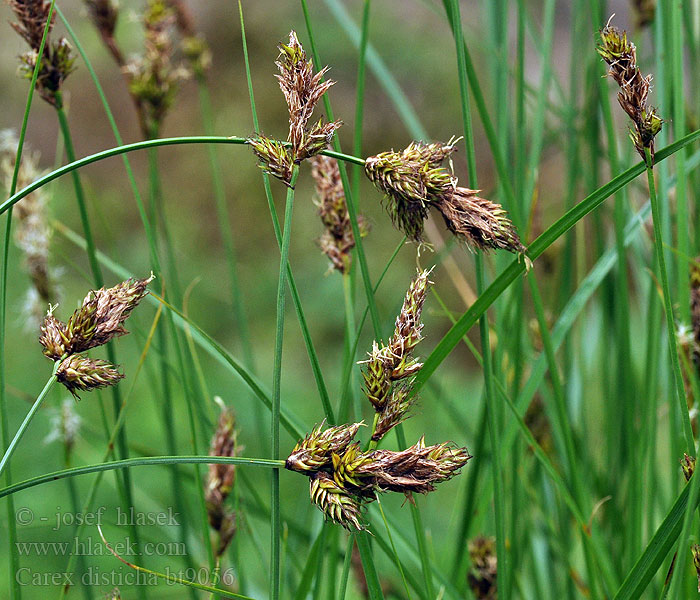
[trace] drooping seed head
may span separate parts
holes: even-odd
[[[480,250],[503,249],[516,253],[526,252],[515,227],[508,217],[502,206],[478,196],[478,190],[471,190],[467,188],[457,187],[452,195],[443,197],[440,202],[435,205],[442,215],[449,230],[459,239],[471,247]]]
[[[62,360],[56,372],[56,379],[66,387],[76,399],[80,399],[77,391],[89,391],[114,385],[124,377],[109,362],[99,359],[92,359],[80,354],[73,354]]]
[[[360,531],[366,528],[361,522],[360,501],[354,496],[350,494],[341,486],[336,483],[327,473],[321,471],[313,474],[310,479],[310,496],[312,501],[324,514],[330,520],[341,525],[348,531]]]
[[[318,207],[318,212],[325,227],[324,232],[319,240],[319,244],[323,253],[329,258],[333,267],[342,273],[348,272],[351,264],[351,251],[355,245],[355,241],[351,223],[347,209],[346,201],[340,173],[336,159],[320,155],[311,158],[312,174],[316,187],[316,203]],[[370,229],[367,222],[362,215],[358,215],[358,227],[362,238]]]

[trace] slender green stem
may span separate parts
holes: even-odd
[[[343,190],[345,195],[347,209],[351,224],[355,246],[355,250],[361,273],[375,335],[379,336],[381,329],[380,321],[372,286],[368,265],[358,221],[358,213],[345,165],[341,163],[339,167]],[[316,65],[322,64],[319,58],[314,39],[309,12],[306,0],[301,0],[302,9],[311,46],[313,60]],[[330,121],[335,120],[328,95],[324,93],[323,100],[327,116]],[[339,139],[337,133],[333,138],[333,146],[335,150],[335,158],[341,156]]]
[[[0,489],[0,497],[4,497],[26,489],[32,488],[42,484],[66,478],[93,473],[131,468],[141,466],[164,466],[176,464],[188,465],[199,464],[231,464],[243,466],[254,466],[268,468],[276,470],[284,467],[284,460],[278,460],[258,458],[235,457],[197,456],[180,455],[176,456],[138,457],[60,470],[25,480],[4,488]]]
[[[364,97],[366,62],[366,57],[369,34],[371,0],[364,0],[362,18],[362,31],[359,49],[357,78],[356,85],[356,94],[355,117],[353,144],[353,154],[359,157],[362,153],[362,143],[364,108]],[[353,166],[352,171],[352,189],[354,197],[359,197],[361,174],[361,168],[358,166]]]
[[[354,534],[351,534],[348,538],[343,564],[343,567],[338,592],[338,600],[344,600],[346,594],[352,557],[353,548],[356,538]]]
[[[49,182],[86,165],[126,153],[155,147],[188,144],[224,144],[243,145],[247,144],[247,138],[214,136],[185,136],[181,137],[152,139],[118,146],[84,157],[52,171],[21,190],[15,193],[0,205],[0,214],[5,212],[18,201],[32,192]],[[334,151],[326,150],[321,154],[343,161],[364,165],[364,159]]]
[[[0,268],[0,451],[6,451],[9,434],[7,427],[7,418],[8,414],[6,396],[5,344],[8,266],[10,242],[12,229],[12,213],[10,209],[7,216],[3,244],[2,264]],[[32,102],[38,76],[43,62],[37,59],[33,69],[21,124],[11,181],[8,194],[13,195],[16,191],[22,156]],[[8,498],[6,505],[7,510],[9,573],[16,573],[19,567],[19,558],[15,548],[17,536],[17,526],[13,498]],[[48,38],[55,9],[55,0],[51,0],[38,49],[37,56],[43,56],[45,46]],[[11,577],[10,582],[10,595],[12,599],[21,599],[21,587],[16,577]],[[7,486],[12,482],[11,469],[6,468],[4,480]]]
[[[679,362],[676,335],[676,328],[664,253],[664,245],[661,227],[662,217],[656,193],[652,159],[649,149],[646,147],[646,168],[652,213],[654,236],[654,243],[662,288],[667,328],[669,349],[672,366],[672,373],[686,445],[686,452],[692,456],[695,452],[694,438],[689,416],[687,400]]]
[[[506,550],[506,521],[503,488],[504,482],[501,462],[500,411],[495,403],[494,378],[492,370],[488,318],[485,310],[480,319],[480,336],[482,347],[485,400],[488,420],[489,434],[492,456],[491,462],[494,497],[497,555],[502,581],[506,583],[499,590],[499,596],[507,600],[510,596],[509,583],[509,560]],[[452,19],[452,28],[456,46],[463,125],[464,129],[469,181],[471,188],[477,188],[477,179],[473,135],[469,103],[469,92],[465,56],[463,51],[464,45],[459,4],[457,0],[450,0],[450,10]],[[485,279],[482,255],[477,253],[475,257],[475,263],[478,295],[482,296],[485,286]]]
[[[229,271],[230,289],[233,314],[239,332],[242,354],[246,366],[251,372],[255,372],[254,360],[249,327],[239,281],[237,262],[237,254],[230,225],[230,221],[220,163],[215,146],[207,145],[215,201],[221,238],[223,242]],[[203,128],[206,135],[214,135],[214,122],[209,89],[204,73],[197,73],[196,78]]]
[[[285,293],[287,282],[287,269],[290,245],[294,196],[294,189],[299,173],[299,168],[296,164],[293,169],[286,197],[284,226],[282,234],[282,238],[276,310],[276,326],[275,349],[273,368],[271,426],[271,455],[273,459],[278,459],[280,454],[280,422],[282,358],[285,309]],[[271,558],[270,599],[275,600],[279,599],[280,589],[280,546],[281,524],[279,476],[279,470],[275,468],[272,472]]]
[[[671,74],[673,106],[673,114],[672,123],[674,139],[679,139],[684,135],[686,126],[685,103],[684,50],[683,13],[683,3],[675,1],[665,3],[670,14],[670,29],[673,33],[669,37],[671,48]],[[681,151],[676,156],[676,167],[677,179],[675,191],[677,230],[677,246],[680,253],[684,256],[689,256],[691,251],[689,236],[689,209],[686,191],[685,151]],[[677,275],[678,298],[688,298],[690,294],[689,281],[686,263],[679,259]],[[679,313],[682,323],[690,323],[690,302],[680,302]]]
[[[47,396],[49,391],[56,381],[55,375],[60,365],[60,361],[55,361],[52,374],[45,385],[43,389],[35,401],[4,453],[0,462],[0,475],[4,471],[19,442],[23,436],[31,421]]]

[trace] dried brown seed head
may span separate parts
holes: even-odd
[[[347,209],[346,201],[337,160],[323,155],[318,155],[311,158],[312,170],[312,176],[315,181],[318,211],[325,228],[319,242],[322,251],[331,261],[333,267],[342,273],[347,272],[351,264],[351,250],[355,247],[355,242],[351,224]],[[359,214],[358,224],[362,237],[366,234],[369,228],[365,219]]]
[[[54,270],[49,266],[49,247],[52,231],[48,221],[48,205],[46,197],[41,188],[26,196],[15,206],[13,212],[15,241],[23,255],[23,265],[31,280],[33,288],[27,295],[27,303],[24,308],[30,330],[36,330],[43,320],[46,305],[54,303],[58,300],[58,292]],[[0,134],[0,181],[8,191],[12,186],[18,142],[15,132],[11,130],[2,130]],[[25,145],[18,171],[15,189],[22,189],[43,175],[38,166],[39,154],[28,150]]]
[[[129,82],[129,90],[139,111],[140,126],[145,137],[150,138],[157,137],[166,115],[173,103],[180,81],[189,77],[190,73],[183,65],[174,63],[175,48],[172,42],[176,19],[174,10],[166,0],[148,0],[143,18],[144,28],[144,54],[134,59],[122,68]]]
[[[67,324],[67,331],[70,341],[67,347],[68,353],[78,353],[105,344],[115,337],[128,333],[122,325],[133,310],[147,293],[147,285],[154,279],[152,274],[149,278],[137,279],[132,278],[122,282],[111,288],[102,288],[98,290],[89,292],[85,298],[81,307],[73,313]]]
[[[44,348],[43,353],[49,358],[54,361],[61,359],[64,355],[68,354],[67,348],[70,341],[66,325],[54,317],[52,313],[52,309],[50,309],[46,316],[42,325],[39,341]]]
[[[39,55],[39,51],[44,32],[51,10],[51,2],[44,0],[10,0],[9,4],[18,21],[12,24],[13,29],[29,44],[30,50],[20,56],[20,63],[19,72],[23,77],[31,80],[37,63],[40,63],[36,84],[36,89],[44,100],[53,105],[59,107],[59,92],[63,81],[75,69],[71,46],[64,37],[55,42],[50,39],[50,35],[55,17],[55,12],[51,15],[51,20],[41,59]]]
[[[77,391],[89,391],[114,385],[124,377],[109,362],[99,359],[91,359],[83,355],[73,354],[64,359],[60,364],[56,372],[56,379],[66,387],[76,399],[80,399]]]
[[[234,512],[226,506],[225,502],[234,485],[236,472],[236,466],[232,464],[209,464],[205,488],[205,500],[209,524],[217,533],[219,539],[216,552],[217,556],[222,556],[236,532],[236,520]],[[232,409],[224,406],[221,411],[216,431],[212,439],[209,454],[211,456],[233,457],[238,455],[238,448],[235,427],[235,416]]]
[[[249,140],[257,156],[261,159],[264,170],[289,185],[291,178],[292,165],[317,155],[327,147],[337,129],[342,125],[341,121],[325,123],[322,118],[310,127],[309,123],[316,105],[321,98],[335,82],[331,80],[322,81],[328,67],[314,74],[312,61],[307,56],[297,38],[296,34],[293,30],[289,35],[289,44],[280,43],[278,47],[280,53],[276,62],[279,72],[276,76],[288,106],[289,116],[288,150],[282,143],[259,136]]]
[[[443,198],[436,206],[442,215],[448,229],[469,246],[478,250],[502,249],[518,253],[524,253],[525,249],[520,240],[516,228],[510,220],[501,205],[482,198],[478,196],[478,191],[465,188],[457,187],[452,195]]]
[[[414,446],[402,451],[377,450],[370,453],[369,460],[365,460],[356,470],[356,477],[360,478],[373,477],[372,484],[379,490],[400,492],[407,494],[414,492],[425,493],[433,491],[436,484],[451,479],[467,462],[471,457],[466,448],[462,448],[446,443],[426,447],[422,437]]]
[[[643,76],[637,64],[636,48],[634,44],[628,41],[626,31],[622,31],[608,23],[600,32],[601,43],[597,50],[600,55],[609,66],[609,74],[617,83],[620,88],[618,95],[619,104],[632,120],[634,128],[630,130],[630,136],[639,154],[646,160],[645,149],[649,149],[652,160],[654,155],[654,138],[661,130],[663,121],[658,115],[655,109],[648,106],[648,97],[652,76]]]
[[[408,412],[415,402],[415,397],[410,396],[411,391],[411,387],[406,385],[398,385],[394,389],[386,405],[380,413],[375,430],[372,436],[372,440],[378,441],[384,437],[389,431],[409,417]]]

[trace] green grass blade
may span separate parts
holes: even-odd
[[[7,214],[3,247],[2,264],[0,274],[0,416],[0,450],[5,452],[8,442],[9,435],[7,427],[7,411],[5,357],[8,265],[10,243],[12,228],[12,211]],[[31,78],[20,129],[14,167],[9,191],[10,195],[15,194],[21,162],[23,148],[29,120],[29,116],[36,84],[42,61],[36,61]],[[19,557],[14,550],[17,537],[17,526],[13,499],[8,497],[7,506],[8,540],[9,550],[8,555],[9,571],[10,575],[17,572],[19,568]],[[49,33],[55,8],[55,0],[51,0],[38,51],[39,56],[43,55],[44,50]],[[12,599],[21,598],[21,587],[17,578],[10,576],[9,581],[10,595]],[[11,470],[7,469],[5,475],[4,482],[9,485],[11,481]]]
[[[367,531],[361,531],[355,535],[366,580],[368,591],[368,596],[370,600],[383,600],[383,594],[375,566],[370,543],[370,537]]]
[[[502,423],[500,407],[496,406],[488,318],[486,311],[480,317],[480,336],[482,348],[484,379],[484,395],[487,413],[491,454],[492,479],[494,491],[495,520],[497,555],[501,576],[500,597],[506,600],[510,597],[510,558],[506,548],[506,519],[504,491],[504,474],[501,461],[501,431]],[[468,168],[469,184],[474,189],[478,189],[473,135],[469,101],[469,91],[465,55],[461,50],[465,47],[462,30],[460,10],[458,0],[451,0],[448,13],[451,18],[452,30],[456,47],[462,117]],[[477,293],[481,295],[485,286],[483,256],[477,252],[475,258]],[[429,597],[435,596],[429,592]]]
[[[284,460],[278,460],[258,458],[234,457],[194,456],[181,455],[177,456],[139,457],[69,468],[34,477],[0,489],[0,498],[50,482],[70,477],[74,477],[86,474],[117,470],[141,466],[167,465],[222,464],[232,464],[244,466],[253,466],[276,469],[284,466]]]
[[[280,261],[276,311],[276,331],[273,370],[271,420],[271,454],[273,459],[278,459],[280,454],[281,383],[282,365],[283,338],[285,314],[285,293],[287,285],[286,277],[291,237],[294,189],[300,170],[296,164],[293,168],[285,204],[285,216]],[[274,600],[279,599],[281,581],[280,562],[281,558],[280,551],[281,522],[280,503],[279,470],[275,468],[272,472],[271,553],[271,578],[270,597]]]
[[[306,600],[311,589],[319,558],[319,553],[321,548],[324,535],[326,528],[326,524],[324,523],[309,552],[307,558],[302,575],[301,579],[294,595],[294,600]]]
[[[671,549],[680,534],[684,517],[688,503],[691,485],[686,485],[649,542],[646,548],[633,567],[626,576],[621,586],[616,593],[612,600],[631,600],[640,598]]]

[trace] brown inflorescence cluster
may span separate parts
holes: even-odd
[[[348,273],[351,263],[351,250],[355,247],[355,242],[338,165],[336,159],[322,155],[311,157],[312,175],[316,185],[316,191],[318,212],[325,229],[318,242],[322,252],[328,257],[333,268],[341,273]],[[369,230],[369,223],[362,215],[358,215],[358,225],[361,236],[366,235]]]
[[[365,162],[365,173],[378,189],[385,194],[385,207],[395,226],[413,241],[422,242],[424,225],[431,207],[440,212],[448,228],[458,239],[479,250],[500,249],[521,253],[525,251],[516,229],[502,206],[480,197],[478,191],[458,186],[458,179],[441,164],[457,149],[454,144],[412,142],[407,148],[399,152],[389,151],[367,158]]]
[[[14,206],[13,216],[16,220],[14,238],[22,253],[24,265],[33,285],[28,291],[24,311],[28,327],[33,329],[38,327],[43,318],[46,304],[58,302],[57,275],[49,263],[49,247],[52,231],[48,221],[48,203],[44,191],[40,188],[25,197]],[[16,134],[11,130],[2,130],[0,134],[0,180],[9,192],[14,175],[18,141]],[[17,173],[15,189],[21,189],[32,183],[42,175],[38,166],[39,160],[38,153],[28,151],[25,146]]]
[[[276,76],[288,107],[289,115],[289,131],[286,144],[262,135],[251,137],[248,141],[257,157],[263,170],[289,185],[291,178],[293,165],[318,154],[328,146],[336,130],[342,125],[342,121],[324,122],[323,118],[311,125],[309,123],[316,105],[322,97],[335,82],[331,80],[322,81],[328,66],[314,73],[312,61],[307,56],[298,40],[295,31],[290,31],[288,44],[280,43],[278,47],[280,53],[276,64],[280,73]]]
[[[18,21],[11,23],[16,32],[24,39],[31,49],[20,56],[20,72],[23,77],[31,80],[38,60],[40,64],[36,84],[36,89],[44,100],[51,104],[60,108],[60,91],[62,83],[71,72],[75,69],[71,46],[66,39],[62,37],[57,41],[51,40],[51,33],[55,18],[55,12],[51,13],[51,2],[47,0],[10,0],[9,4]],[[49,28],[43,50],[39,58],[39,52],[47,23]]]
[[[207,475],[204,489],[206,506],[209,524],[218,536],[218,542],[216,546],[216,557],[222,556],[229,545],[236,531],[236,515],[225,503],[234,486],[236,473],[236,466],[232,464],[210,464]],[[235,416],[232,409],[222,405],[217,427],[211,442],[209,456],[233,457],[238,455],[239,451],[235,426]]]
[[[618,99],[620,105],[633,122],[633,128],[630,128],[630,137],[642,158],[646,160],[646,150],[647,148],[653,161],[654,155],[654,137],[661,131],[663,120],[657,114],[656,109],[648,106],[648,97],[652,79],[651,75],[643,76],[637,64],[636,46],[627,39],[627,33],[611,25],[609,20],[607,25],[600,31],[601,43],[597,49],[599,54],[609,66],[609,74],[619,86]]]
[[[479,600],[496,600],[497,596],[497,562],[495,538],[493,537],[479,536],[469,541],[468,546],[468,550],[471,566],[467,575],[467,581],[472,592],[475,598]]]
[[[67,323],[58,320],[53,314],[54,307],[50,308],[41,327],[41,334],[39,340],[47,357],[57,363],[56,378],[77,398],[77,392],[90,390],[113,385],[123,377],[114,366],[103,360],[90,358],[82,354],[88,350],[106,344],[115,337],[128,333],[122,325],[147,292],[147,286],[153,278],[152,274],[149,278],[139,279],[128,279],[111,288],[102,288],[88,293],[81,306],[72,314]]]
[[[471,457],[467,450],[448,443],[426,446],[424,436],[414,445],[402,451],[376,449],[375,445],[394,427],[404,420],[413,402],[411,395],[413,378],[423,365],[412,356],[412,350],[422,338],[420,317],[428,286],[430,270],[419,272],[409,287],[392,336],[386,345],[375,342],[364,372],[365,394],[375,410],[370,449],[363,451],[355,437],[364,423],[356,423],[326,427],[324,421],[298,442],[286,461],[286,468],[310,476],[310,498],[328,518],[349,530],[364,528],[361,517],[361,506],[374,500],[379,492],[400,492],[410,498],[412,493],[426,493],[434,490],[436,484],[453,478]]]

